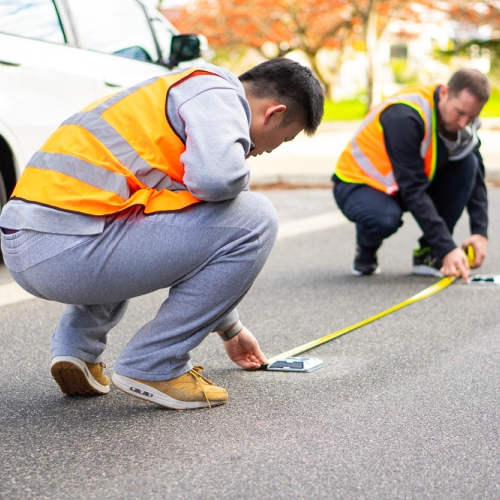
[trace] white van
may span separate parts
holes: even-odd
[[[176,67],[188,66],[201,62],[201,54],[208,48],[206,39],[200,35],[180,35],[174,26],[145,0],[0,0],[0,210],[11,193],[22,170],[30,158],[62,121],[92,101],[123,88],[154,76],[166,74]]]

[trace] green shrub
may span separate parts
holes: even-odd
[[[334,102],[327,99],[325,102],[325,111],[323,121],[338,121],[361,120],[365,115],[367,111],[365,102],[357,99]],[[490,98],[484,107],[480,116],[484,118],[500,117],[500,89],[494,88],[492,91]]]
[[[354,100],[347,100],[336,102],[327,99],[325,102],[325,110],[323,120],[326,121],[361,120],[367,112],[366,103],[356,99]]]
[[[484,118],[500,117],[500,89],[493,88],[490,98],[484,107],[482,111],[480,116]]]

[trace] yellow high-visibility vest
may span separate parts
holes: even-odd
[[[115,214],[133,206],[143,206],[146,214],[182,209],[200,201],[189,192],[183,183],[184,169],[180,161],[181,154],[185,151],[185,145],[170,125],[166,113],[166,105],[169,89],[192,77],[199,75],[217,74],[197,69],[190,69],[180,73],[157,77],[102,99],[91,104],[62,123],[42,147],[31,159],[16,185],[12,198],[54,207],[62,210],[98,216]]]
[[[370,110],[359,128],[339,158],[335,170],[335,175],[345,182],[365,184],[391,195],[396,193],[399,189],[395,180],[391,163],[385,147],[383,131],[380,121],[380,114],[389,106],[396,104],[402,104],[410,106],[418,112],[424,123],[424,137],[420,146],[421,156],[424,162],[424,173],[430,180],[434,177],[437,159],[437,127],[436,112],[434,102],[434,91],[440,85],[415,85],[407,87],[401,91]]]

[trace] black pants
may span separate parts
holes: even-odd
[[[403,223],[402,214],[406,210],[399,195],[391,196],[364,184],[353,184],[336,180],[333,191],[334,197],[339,208],[348,219],[356,224],[357,236],[357,243],[364,247],[378,248],[384,239],[394,234]],[[434,178],[427,191],[432,200],[439,215],[443,219],[451,234],[464,209],[468,202],[474,187],[478,166],[478,160],[474,154],[470,154],[461,160],[449,163],[446,167],[437,169]],[[420,241],[421,246],[428,246],[423,236]]]

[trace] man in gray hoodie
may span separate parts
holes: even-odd
[[[35,296],[68,304],[51,341],[52,375],[64,394],[107,394],[111,388],[101,360],[109,330],[123,318],[129,299],[168,287],[170,292],[154,319],[145,324],[130,340],[116,362],[112,381],[116,387],[128,394],[171,408],[184,409],[221,405],[227,400],[227,392],[201,376],[202,367],[191,365],[190,352],[212,331],[219,332],[229,358],[245,369],[256,369],[267,362],[254,335],[240,322],[236,308],[263,267],[276,238],[278,222],[274,208],[264,196],[248,191],[250,172],[245,158],[270,152],[302,131],[312,136],[322,119],[324,98],[320,84],[308,69],[288,59],[275,59],[256,66],[237,78],[226,70],[209,64],[146,81],[91,105],[67,119],[30,160],[0,218],[5,263],[17,283]]]

